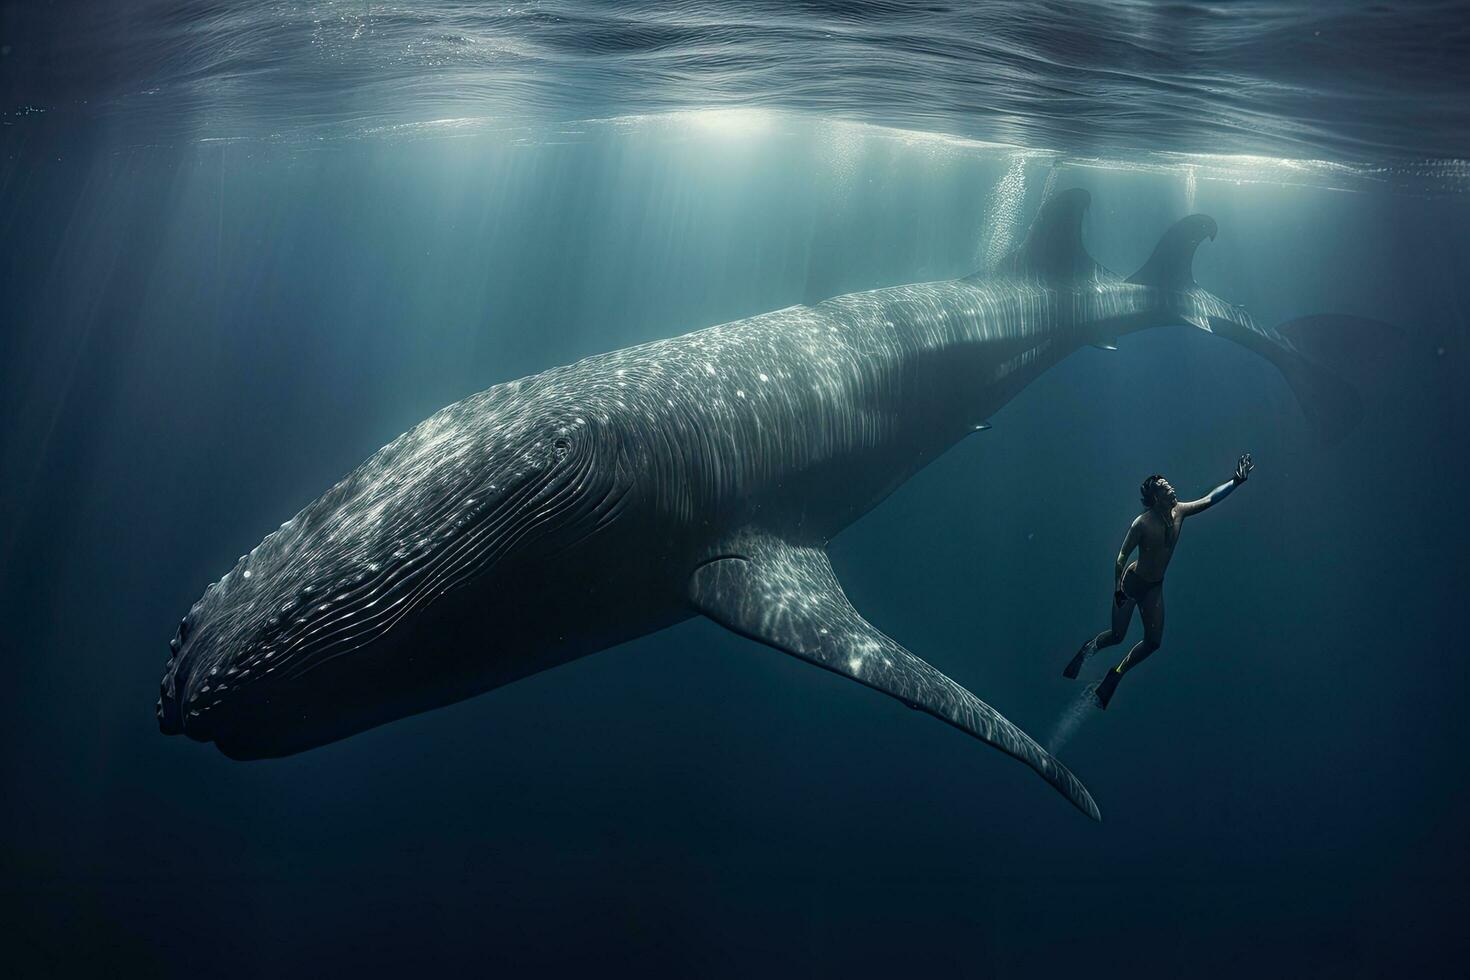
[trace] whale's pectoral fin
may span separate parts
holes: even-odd
[[[1100,820],[1100,812],[1087,790],[1069,770],[993,708],[868,623],[849,603],[822,547],[793,545],[764,534],[743,535],[721,556],[698,567],[691,577],[689,597],[695,609],[727,628],[887,694],[916,709],[923,710],[1027,763],[1086,814]]]

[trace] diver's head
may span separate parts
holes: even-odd
[[[1145,479],[1141,485],[1140,490],[1141,502],[1145,508],[1162,510],[1172,507],[1177,501],[1177,492],[1162,474],[1152,474]]]

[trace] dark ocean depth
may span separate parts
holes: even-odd
[[[420,5],[285,3],[122,6],[86,19],[74,8],[4,6],[0,144],[0,953],[5,976],[789,976],[1138,977],[1458,976],[1467,957],[1466,612],[1470,120],[1463,4],[1351,5],[1329,14],[1294,5],[932,4]],[[831,544],[832,560],[853,602],[870,620],[1055,749],[1097,797],[1105,822],[1093,824],[1012,759],[892,700],[698,619],[430,713],[282,760],[242,763],[158,729],[152,708],[177,619],[244,552],[386,442],[453,400],[578,358],[844,292],[966,275],[1014,247],[1049,190],[1089,189],[1085,241],[1098,262],[1127,276],[1177,217],[1204,211],[1220,226],[1194,262],[1197,281],[1269,324],[1319,312],[1376,317],[1404,328],[1400,342],[1349,353],[1367,384],[1365,421],[1338,446],[1320,445],[1278,372],[1242,349],[1192,328],[1151,331],[1072,355]],[[1227,503],[1191,522],[1169,574],[1166,643],[1102,712],[1069,714],[1079,688],[1059,673],[1080,642],[1106,625],[1114,553],[1154,470],[1194,497],[1227,478],[1244,450],[1258,470]]]

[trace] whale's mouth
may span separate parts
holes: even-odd
[[[160,686],[160,694],[155,706],[155,714],[161,733],[165,735],[176,735],[184,732],[180,709],[171,684],[172,677],[166,674]]]
[[[379,714],[386,688],[381,671],[385,644],[369,643],[348,664],[345,658],[332,669],[305,672],[295,677],[287,670],[256,675],[238,666],[237,658],[184,649],[163,679],[155,711],[161,733],[167,735],[183,735],[196,742],[213,742],[225,755],[241,760],[289,755],[370,726],[361,719]]]
[[[217,740],[229,717],[235,698],[231,697],[231,677],[220,673],[219,665],[206,665],[186,653],[178,658],[177,667],[171,667],[162,680],[155,711],[160,730],[165,735],[184,735],[201,743]]]
[[[599,593],[603,573],[572,561],[516,565],[491,587],[457,590],[422,608],[412,619],[337,657],[289,660],[265,673],[230,671],[239,658],[218,650],[206,654],[197,667],[184,658],[174,676],[174,697],[160,699],[159,727],[165,734],[183,734],[196,741],[211,742],[228,758],[244,761],[284,757],[329,744],[393,721],[460,701],[599,649],[608,638],[593,636],[568,643],[563,613],[568,593],[611,604],[623,602],[614,592]],[[515,628],[504,630],[487,645],[486,622],[511,622],[507,612],[515,611]]]
[[[156,706],[156,715],[161,733],[165,735],[176,735],[183,734],[184,730],[183,722],[176,706],[170,706],[161,699]]]
[[[221,683],[219,673],[190,674],[187,662],[181,662],[180,669],[165,677],[155,710],[160,730],[164,735],[182,735],[202,743],[213,742],[225,755],[237,759],[253,759],[288,755],[340,737],[343,730],[353,731],[360,727],[344,715],[342,700],[345,686],[342,676],[334,679],[339,689],[331,692],[307,680],[283,683],[269,682],[231,684],[229,678]]]
[[[155,707],[155,713],[161,732],[166,735],[184,734],[186,727],[188,663],[187,653],[181,653],[175,645],[171,650],[171,657],[160,684],[160,691]]]
[[[231,759],[248,760],[283,757],[327,744],[418,711],[477,693],[466,671],[484,649],[482,625],[461,631],[458,616],[462,604],[484,611],[485,597],[462,594],[454,601],[436,603],[415,617],[412,628],[387,630],[348,650],[334,650],[336,656],[321,658],[319,649],[301,656],[263,661],[208,642],[198,647],[186,645],[162,685],[156,711],[161,732],[211,743]],[[253,637],[240,649],[255,650]]]

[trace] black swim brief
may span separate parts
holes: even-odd
[[[1124,594],[1136,602],[1140,602],[1162,587],[1162,580],[1151,582],[1142,578],[1136,571],[1136,564],[1130,564],[1124,574],[1121,587]]]

